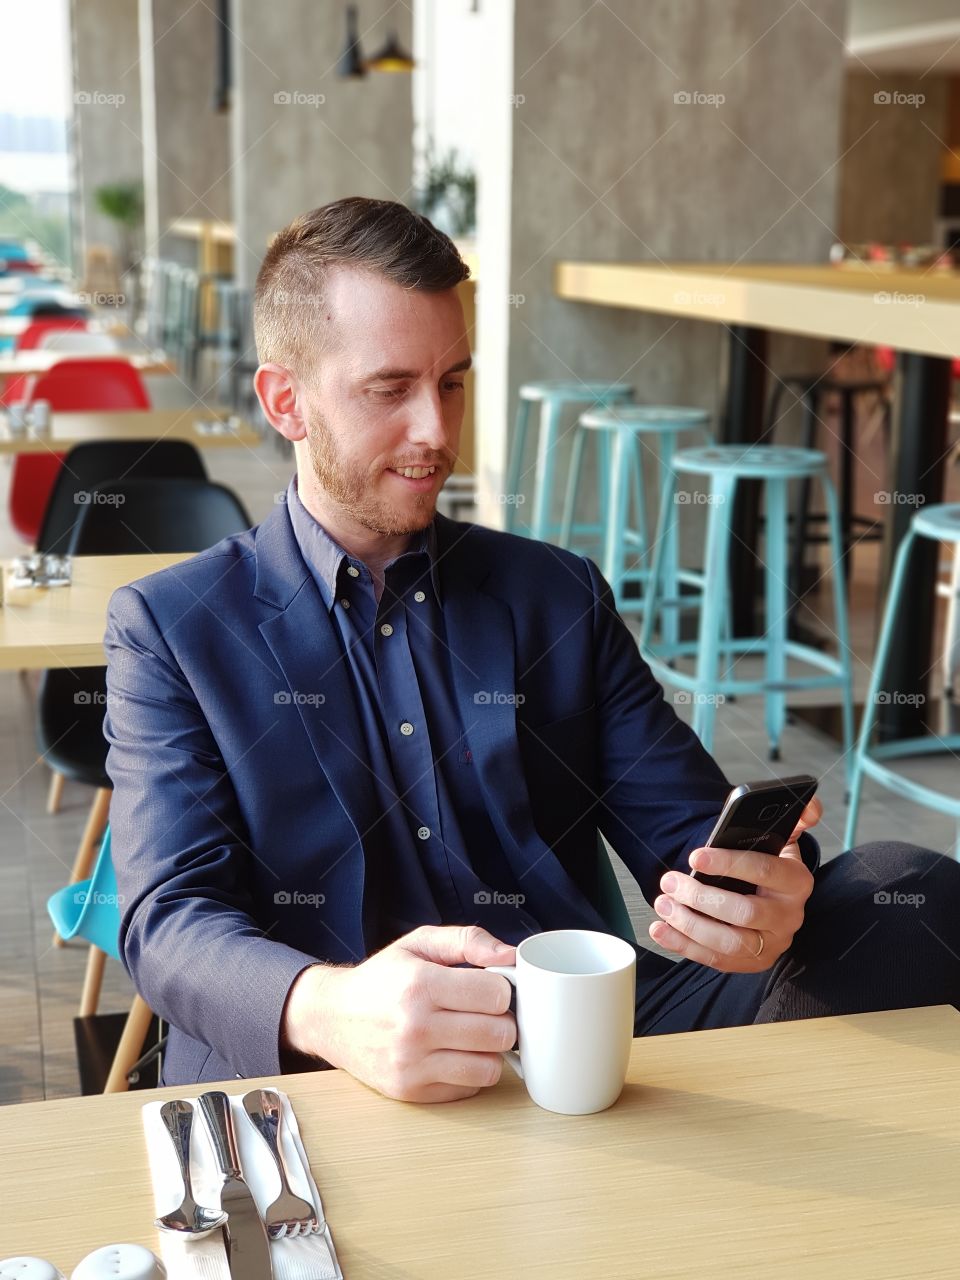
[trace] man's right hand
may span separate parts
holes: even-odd
[[[512,988],[503,976],[484,972],[484,965],[513,965],[516,951],[478,926],[450,927],[424,926],[400,938],[354,968],[314,966],[301,973],[289,992],[282,1025],[282,1040],[289,1047],[326,1060],[389,1097],[413,1102],[443,1102],[469,1097],[499,1081],[502,1062],[499,1054],[516,1043],[516,1023],[509,1009]],[[465,962],[478,968],[456,968]]]

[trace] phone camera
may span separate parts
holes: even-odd
[[[784,804],[769,804],[760,809],[758,817],[760,821],[772,821],[785,812],[789,806]]]

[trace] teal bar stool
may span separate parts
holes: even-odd
[[[960,858],[960,798],[914,781],[897,771],[889,762],[960,750],[960,734],[931,735],[870,744],[880,707],[893,695],[881,693],[886,666],[898,626],[912,626],[912,619],[901,617],[901,594],[908,575],[910,556],[919,538],[953,545],[955,555],[960,555],[960,504],[939,504],[917,511],[896,555],[854,759],[850,798],[844,847],[852,847],[856,832],[863,780],[866,775],[889,791],[919,805],[953,818],[958,824],[958,836],[953,855]]]
[[[842,547],[838,503],[829,475],[827,456],[820,451],[776,446],[739,444],[680,450],[674,455],[664,487],[649,592],[649,606],[644,613],[639,648],[662,683],[687,691],[694,706],[693,728],[707,749],[711,751],[717,704],[728,695],[763,694],[771,760],[778,760],[786,713],[786,694],[808,689],[835,688],[841,690],[844,758],[849,764],[853,735],[852,678],[842,563]],[[788,638],[787,558],[788,554],[787,489],[791,479],[819,482],[825,501],[832,571],[836,657]],[[731,529],[737,486],[741,480],[762,480],[765,492],[765,633],[760,637],[731,639],[726,631]],[[708,508],[702,594],[698,597],[669,597],[666,588],[668,531],[682,509],[703,504]],[[670,641],[663,632],[654,644],[654,626],[661,614],[693,606],[699,608],[699,629],[696,641]],[[751,680],[733,675],[734,659],[751,655],[764,657],[764,675]],[[680,476],[706,477],[710,486],[707,495],[693,495],[679,488]],[[788,659],[815,669],[813,675],[788,675]],[[692,674],[670,664],[684,658],[696,660]]]
[[[660,481],[657,489],[661,492],[675,452],[676,440],[683,432],[696,432],[710,441],[710,414],[704,409],[672,406],[618,405],[610,408],[590,410],[582,414],[575,428],[559,544],[568,548],[572,542],[574,517],[581,479],[584,451],[589,437],[597,441],[597,469],[606,471],[607,502],[601,511],[602,533],[602,570],[611,587],[619,612],[638,612],[644,608],[644,592],[638,597],[626,597],[625,586],[633,582],[646,584],[650,575],[646,509],[644,453],[654,454],[651,443],[655,441]],[[700,586],[699,576],[681,572],[678,565],[675,523],[667,529],[665,576],[673,595],[682,579]],[[676,624],[676,611],[670,611],[665,624],[672,630]],[[636,568],[627,569],[628,558],[639,562]]]
[[[550,524],[550,509],[555,489],[556,456],[564,410],[571,406],[601,407],[633,401],[633,386],[620,382],[540,380],[526,383],[521,386],[508,468],[506,491],[511,500],[507,503],[505,527],[508,532],[527,532],[532,537],[543,540],[559,531],[559,525]],[[532,516],[527,529],[521,528],[518,518],[518,495],[523,491],[524,457],[533,409],[537,404],[540,410]],[[594,527],[576,532],[598,534],[600,528]],[[601,510],[606,504],[604,495]]]

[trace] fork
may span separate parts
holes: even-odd
[[[274,1158],[281,1184],[281,1193],[263,1214],[268,1235],[272,1240],[310,1235],[323,1229],[312,1204],[293,1193],[289,1185],[279,1140],[282,1117],[282,1107],[279,1095],[274,1090],[254,1090],[243,1097],[244,1108],[251,1121],[264,1140]]]

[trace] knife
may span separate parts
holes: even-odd
[[[199,1096],[198,1105],[209,1135],[217,1166],[223,1180],[221,1191],[221,1208],[230,1215],[223,1229],[231,1280],[272,1280],[273,1274],[269,1243],[264,1224],[252,1194],[243,1178],[229,1098],[223,1091],[211,1091]]]

